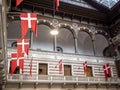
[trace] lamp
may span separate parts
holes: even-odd
[[[58,35],[59,32],[55,29],[51,31],[50,34],[53,35]]]

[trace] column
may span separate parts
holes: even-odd
[[[94,41],[95,43],[95,35],[93,33],[92,37],[92,41],[93,51],[94,56],[96,56],[95,46]]]
[[[0,0],[0,45],[1,53],[1,57],[0,57],[3,63],[4,64],[2,64],[5,75],[7,72],[7,66],[6,68],[7,64],[7,25],[6,21],[7,23],[6,19],[7,21],[6,16],[6,9],[7,11],[6,6],[6,0]],[[2,90],[2,87],[4,83],[2,81],[6,82],[5,81],[4,77],[5,79],[6,77],[1,74],[0,74],[2,78],[2,80],[0,80],[0,90]]]
[[[74,42],[75,52],[77,55],[78,51],[78,45],[77,38],[74,38]]]

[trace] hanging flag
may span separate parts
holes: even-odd
[[[108,79],[108,77],[112,77],[111,70],[108,63],[104,65],[103,66],[104,73],[105,75],[107,81]]]
[[[58,11],[59,4],[59,0],[55,0],[56,7],[56,11]]]
[[[16,6],[20,5],[23,0],[16,0]]]
[[[17,42],[17,49],[18,55],[20,53],[24,53],[25,56],[28,56],[29,48],[29,39],[18,39]]]
[[[13,74],[17,66],[19,66],[20,69],[22,69],[22,73],[23,75],[24,65],[24,53],[22,53],[18,55],[17,53],[13,53],[12,55],[11,53],[11,76]]]
[[[31,28],[35,35],[36,38],[37,34],[37,28],[36,30],[37,22],[37,14],[35,13],[21,13],[20,17],[21,19],[21,24],[22,34],[22,38],[24,38],[28,30],[28,28]]]
[[[62,60],[60,58],[59,63],[59,73],[62,74]]]
[[[87,62],[86,60],[83,64],[84,70],[84,74],[86,74],[88,70],[88,67]]]
[[[30,62],[30,76],[32,76],[32,63],[33,57]]]

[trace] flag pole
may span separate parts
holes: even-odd
[[[29,46],[31,49],[33,38],[33,34],[30,28],[30,39],[29,44],[30,42]]]

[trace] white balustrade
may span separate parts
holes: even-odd
[[[105,80],[105,78],[101,78],[97,77],[98,78],[94,77],[81,77],[77,76],[79,77],[75,76],[59,76],[55,75],[57,76],[53,75],[54,76],[48,75],[31,75],[33,76],[25,75],[20,75],[16,74],[12,75],[8,74],[7,77],[8,83],[9,81],[20,82],[38,82],[43,83],[41,82],[45,83],[43,82],[50,83],[48,82],[57,83],[91,83],[100,84],[98,83],[104,84],[108,83],[113,84],[119,84],[120,83],[120,79],[118,78],[108,78],[108,81]]]

